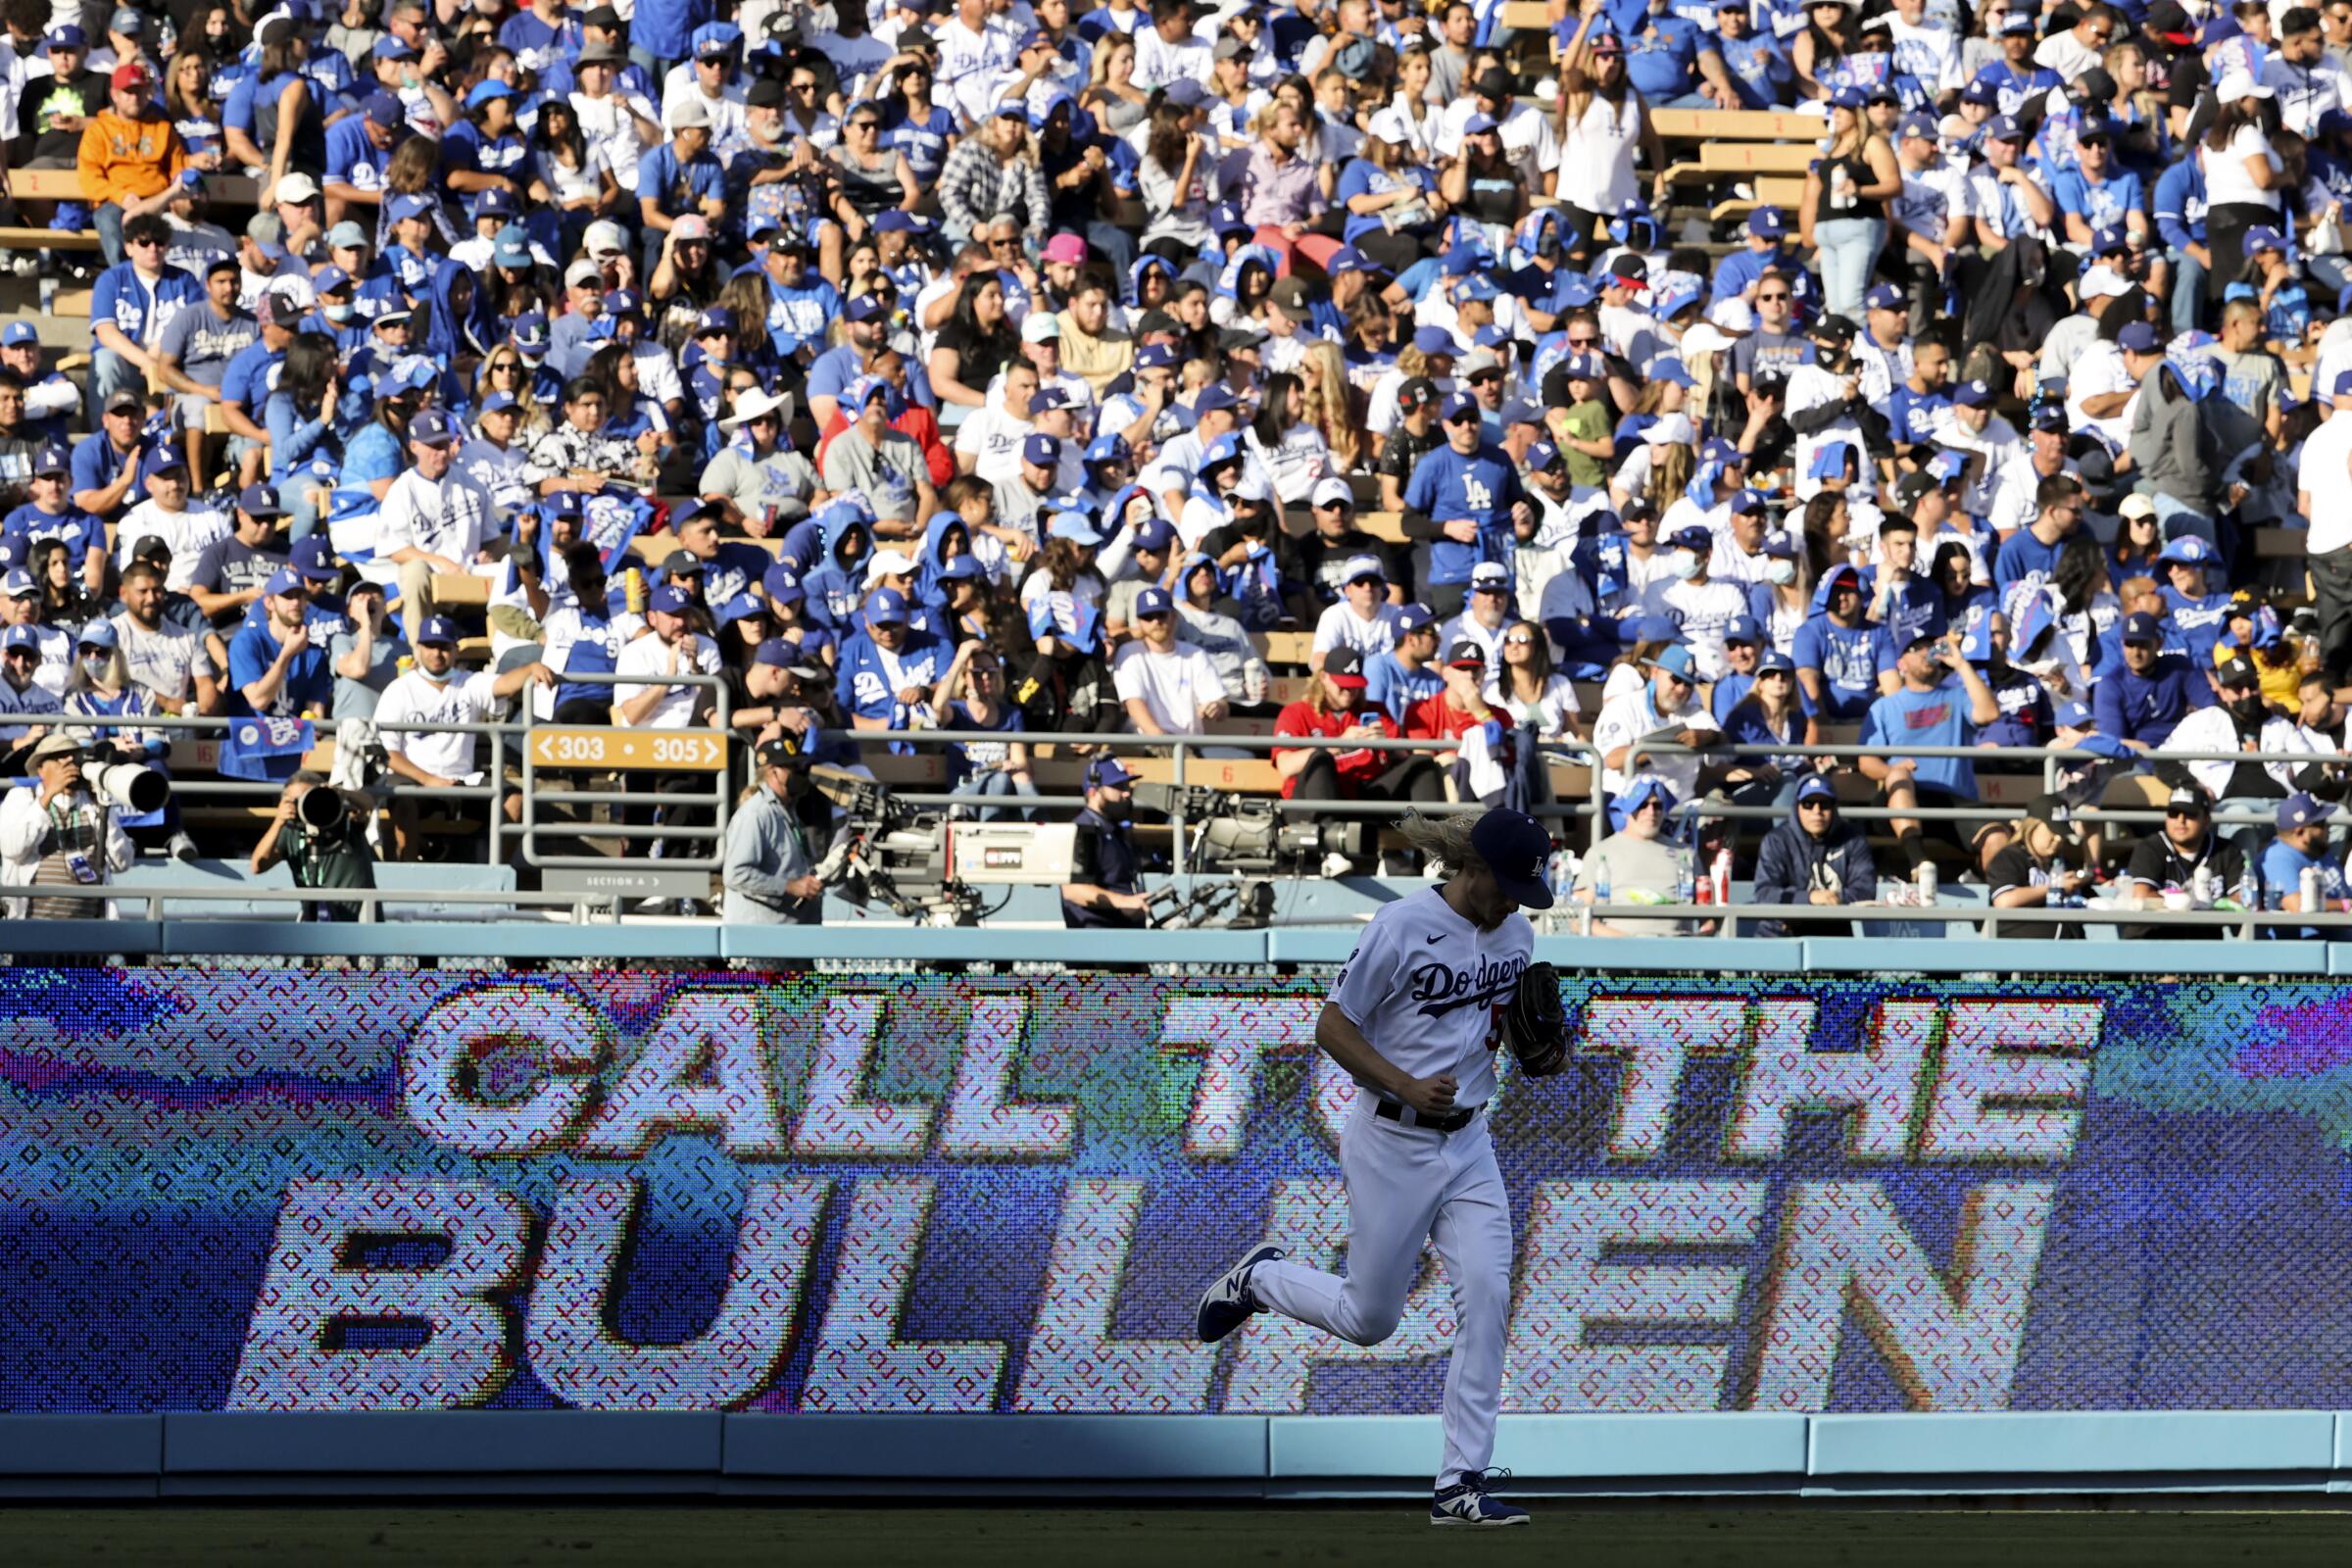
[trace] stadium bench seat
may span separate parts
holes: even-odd
[[[76,171],[18,169],[5,172],[9,194],[19,201],[74,202],[81,200],[79,177]],[[27,226],[0,227],[0,246],[21,249],[43,248],[57,250],[98,251],[102,244],[96,229],[64,230]],[[205,184],[207,199],[217,206],[253,208],[259,200],[260,182],[244,175],[208,175]],[[80,313],[54,311],[56,315],[87,314],[86,291],[78,291],[86,300]]]

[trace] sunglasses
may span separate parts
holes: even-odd
[[[1686,689],[1691,689],[1693,684],[1690,679],[1671,673],[1664,673],[1664,679],[1671,686]]]
[[[2167,809],[2166,815],[2168,819],[2188,819],[2203,820],[2206,814],[2203,810],[2191,808],[2176,808]]]
[[[1773,293],[1760,293],[1757,297],[1759,303],[1774,303],[1789,301],[1792,297],[1788,292],[1784,291]]]
[[[1798,810],[1813,811],[1827,811],[1831,809],[1833,803],[1825,798],[1816,798],[1799,802],[1797,807]]]
[[[1597,340],[1594,336],[1588,335],[1581,337],[1572,336],[1567,340],[1570,347],[1575,348],[1589,348],[1594,345]]]
[[[1500,382],[1503,378],[1500,371],[1483,371],[1468,377],[1472,385],[1488,382]]]
[[[1534,640],[1531,636],[1521,635],[1514,635],[1504,638],[1505,646],[1522,647],[1534,647]]]

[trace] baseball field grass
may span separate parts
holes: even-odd
[[[1533,1527],[1496,1531],[1432,1530],[1409,1505],[1167,1506],[903,1506],[879,1497],[861,1508],[690,1503],[477,1506],[201,1504],[0,1507],[0,1551],[14,1568],[39,1564],[437,1564],[560,1565],[662,1563],[915,1565],[925,1568],[1074,1562],[1104,1568],[1241,1568],[1256,1564],[1546,1563],[1921,1568],[2063,1562],[2071,1568],[2165,1568],[2169,1565],[2344,1563],[2352,1558],[2352,1514],[2327,1510],[2016,1507],[1924,1509],[1836,1505],[1628,1504],[1528,1500],[1542,1511]]]

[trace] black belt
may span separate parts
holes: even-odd
[[[1377,1102],[1374,1114],[1381,1118],[1396,1121],[1401,1124],[1449,1134],[1466,1128],[1475,1118],[1483,1107],[1468,1107],[1443,1117],[1430,1117],[1411,1110],[1400,1102],[1383,1098]]]

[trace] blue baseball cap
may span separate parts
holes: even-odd
[[[1754,617],[1747,615],[1740,615],[1734,617],[1728,622],[1722,635],[1726,644],[1734,642],[1760,646],[1765,640],[1762,628]]]
[[[1425,356],[1439,355],[1451,356],[1458,352],[1458,345],[1452,333],[1444,327],[1429,325],[1416,328],[1412,340],[1412,346]]]
[[[1136,351],[1135,365],[1138,369],[1165,368],[1177,366],[1180,358],[1175,347],[1165,344],[1148,344]]]
[[[280,504],[276,488],[265,483],[256,483],[245,487],[238,495],[236,505],[239,510],[256,518],[278,518],[288,515],[287,510]]]
[[[307,593],[308,584],[301,575],[289,567],[282,567],[270,576],[263,587],[266,596],[287,596]]]
[[[725,307],[712,307],[704,311],[696,322],[695,335],[700,336],[735,332],[738,328],[737,318],[732,309]]]
[[[1647,379],[1653,382],[1662,382],[1677,385],[1687,390],[1694,389],[1696,382],[1680,358],[1675,356],[1665,356],[1652,363],[1647,372]]]
[[[1053,467],[1058,465],[1061,455],[1061,441],[1051,434],[1037,433],[1027,437],[1022,444],[1022,458],[1025,463],[1046,467]]]
[[[878,294],[870,292],[858,296],[848,303],[844,310],[844,318],[851,322],[861,323],[889,315],[891,307],[885,304]]]
[[[2216,558],[2216,552],[2200,537],[2193,534],[2182,534],[2170,539],[2159,552],[2157,559],[2162,564],[2200,566],[2210,564]]]
[[[1899,310],[1905,309],[1907,304],[1903,291],[1890,284],[1881,283],[1868,290],[1864,299],[1865,307],[1871,309]]]
[[[778,604],[797,603],[805,601],[807,594],[799,576],[788,564],[778,562],[764,572],[761,579],[761,587],[771,601]]]
[[[1867,106],[1869,94],[1858,86],[1846,86],[1838,88],[1828,95],[1828,102],[1831,107],[1859,112]]]
[[[476,109],[494,100],[514,96],[514,89],[505,81],[495,78],[486,78],[470,89],[466,98],[465,107],[468,110]]]
[[[1417,602],[1408,604],[1400,608],[1396,621],[1397,635],[1403,635],[1422,630],[1434,624],[1436,619],[1434,612],[1426,605]]]
[[[86,35],[78,24],[67,24],[49,30],[43,43],[47,50],[72,49],[82,49],[86,47]]]
[[[2122,641],[2127,644],[2135,643],[2161,644],[2165,638],[2161,620],[2154,614],[2144,612],[2137,612],[2126,616],[2122,632]]]
[[[9,323],[4,329],[0,329],[0,347],[15,347],[38,342],[38,332],[29,321],[19,320]]]
[[[1648,662],[1648,667],[1694,683],[1698,677],[1695,656],[1687,644],[1675,643],[1662,650]]]
[[[1936,122],[1930,116],[1923,113],[1914,113],[1903,118],[1898,126],[1898,136],[1919,138],[1933,142],[1938,139],[1938,127]]]
[[[1499,292],[1493,280],[1483,274],[1474,273],[1456,286],[1455,295],[1457,299],[1491,302],[1497,298]]]
[[[439,615],[433,615],[425,618],[421,623],[415,641],[418,646],[439,645],[457,647],[461,640],[456,624],[450,617]]]
[[[1530,444],[1526,451],[1524,460],[1527,470],[1531,472],[1543,472],[1565,461],[1558,447],[1549,440],[1540,438]]]
[[[1952,390],[1953,401],[1958,406],[1975,408],[1990,406],[1995,400],[1995,394],[1987,382],[1980,378],[1961,383]]]
[[[9,627],[5,633],[0,633],[0,650],[11,651],[28,650],[38,656],[40,651],[40,641],[37,630],[33,626],[21,624]]]
[[[1483,411],[1477,400],[1468,393],[1455,392],[1445,399],[1440,408],[1439,415],[1441,423],[1452,423],[1466,416],[1475,418],[1481,416]]]
[[[1199,416],[1218,411],[1231,411],[1237,406],[1238,401],[1233,392],[1222,381],[1211,384],[1197,394],[1193,406],[1194,413]]]
[[[1996,30],[1999,35],[2032,34],[2034,29],[2034,19],[2030,13],[2011,9],[2003,15],[1998,24]]]
[[[1049,537],[1065,539],[1084,546],[1093,547],[1101,544],[1101,536],[1095,526],[1093,518],[1084,512],[1072,511],[1060,511],[1052,514],[1046,530]]]
[[[76,635],[77,646],[94,647],[111,650],[119,647],[119,635],[112,622],[102,617],[92,617]]]
[[[1113,789],[1126,787],[1134,782],[1136,776],[1124,767],[1115,757],[1097,758],[1089,763],[1085,776],[1085,784],[1088,789]]]
[[[341,576],[331,540],[326,532],[321,530],[295,541],[290,552],[289,568],[309,581],[331,582]]]
[[[430,446],[452,445],[460,438],[455,424],[445,413],[436,409],[427,409],[418,413],[409,423],[408,438],[411,442]]]
[[[674,614],[683,613],[691,603],[690,596],[670,583],[663,583],[652,590],[647,599],[648,612]]]
[[[906,595],[895,589],[883,588],[870,595],[862,611],[868,625],[903,624],[906,621],[909,608]]]
[[[479,412],[484,415],[519,408],[521,403],[511,391],[501,390],[486,395],[480,405]]]
[[[1124,437],[1116,432],[1097,436],[1086,448],[1083,461],[1088,465],[1128,463],[1132,460],[1132,450]]]
[[[2276,823],[2279,830],[2295,829],[2328,820],[2333,815],[2334,808],[2319,801],[2307,793],[2298,792],[2282,801],[2277,808]]]
[[[71,472],[71,453],[63,444],[52,443],[42,447],[36,452],[31,469],[33,477]]]
[[[1835,804],[1838,792],[1832,782],[1818,772],[1809,775],[1800,783],[1794,799],[1800,803],[1820,799],[1828,799]]]
[[[1767,647],[1759,652],[1754,667],[1757,674],[1775,671],[1793,674],[1794,666],[1790,656],[1775,648]]]
[[[1141,618],[1173,613],[1173,600],[1165,589],[1154,586],[1143,589],[1136,596],[1134,610],[1137,618]]]
[[[1996,116],[1986,122],[1984,134],[1987,139],[2011,142],[2024,141],[2024,133],[2019,122],[2015,117],[2005,114]]]
[[[1788,231],[1787,220],[1780,208],[1774,206],[1758,207],[1749,216],[1746,226],[1749,233],[1757,237],[1776,238],[1785,236]]]

